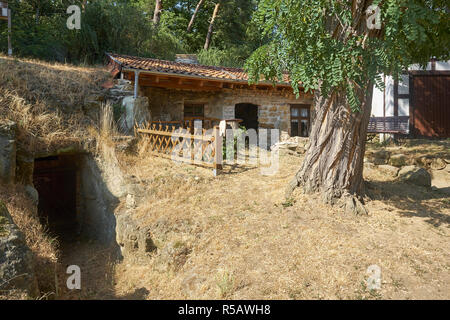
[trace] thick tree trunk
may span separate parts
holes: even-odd
[[[160,18],[162,6],[162,0],[156,0],[155,3],[155,8],[154,12],[153,21],[154,25],[158,25],[160,21]]]
[[[214,10],[211,21],[209,27],[205,43],[204,48],[206,50],[208,50],[210,45],[212,35],[213,31],[214,22],[216,18],[220,5],[220,3],[217,3]]]
[[[187,32],[190,32],[192,28],[194,22],[200,8],[204,1],[205,0],[200,0],[197,5],[193,14],[187,28]]]
[[[290,197],[295,187],[301,186],[304,193],[320,192],[325,202],[334,204],[339,198],[349,212],[367,213],[362,203],[362,197],[364,193],[363,170],[363,162],[367,132],[367,128],[370,117],[373,85],[360,90],[358,95],[362,103],[360,112],[352,112],[347,102],[345,93],[335,92],[328,97],[321,97],[319,89],[315,92],[314,107],[312,111],[312,126],[310,134],[310,145],[300,169],[288,187],[286,196]]]

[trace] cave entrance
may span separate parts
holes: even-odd
[[[39,195],[38,213],[41,221],[44,225],[48,226],[50,233],[62,241],[69,241],[75,238],[78,232],[79,200],[79,171],[80,155],[62,155],[35,159],[34,166],[33,183]]]

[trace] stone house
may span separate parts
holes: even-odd
[[[177,55],[177,62],[113,54],[107,54],[114,76],[132,81],[134,85],[134,98],[147,97],[152,121],[181,121],[187,118],[210,118],[223,120],[242,119],[240,124],[248,129],[253,128],[279,129],[282,140],[292,136],[308,136],[310,128],[310,109],[313,99],[312,95],[301,90],[299,96],[295,97],[286,74],[283,80],[274,85],[267,81],[262,81],[257,84],[249,85],[247,73],[243,69],[199,65],[193,55]]]

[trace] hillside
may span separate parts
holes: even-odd
[[[80,143],[87,135],[87,128],[96,124],[88,120],[83,112],[83,103],[87,95],[101,89],[100,85],[108,79],[108,73],[103,68],[85,67],[77,67],[72,65],[55,63],[48,63],[37,60],[25,59],[16,59],[0,55],[0,115],[1,121],[10,120],[18,123],[18,135],[21,147],[30,152],[50,151]]]

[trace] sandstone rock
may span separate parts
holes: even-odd
[[[25,187],[25,191],[28,196],[32,201],[34,206],[37,206],[39,202],[39,195],[37,190],[31,185],[26,185]]]
[[[8,121],[0,123],[0,183],[8,184],[13,183],[15,179],[16,163],[16,141],[15,143],[17,126],[13,121]]]
[[[173,241],[164,247],[161,251],[158,258],[158,263],[160,271],[166,271],[171,270],[178,271],[185,263],[191,250],[188,247],[184,242],[180,241]]]
[[[394,154],[396,155],[392,155],[389,160],[389,164],[396,167],[401,167],[406,165],[406,161],[407,159],[405,155],[403,154]]]
[[[156,249],[156,247],[152,239],[151,234],[149,228],[139,226],[139,224],[130,217],[128,212],[124,212],[116,216],[116,242],[120,245],[121,249],[123,255],[126,256],[130,254],[144,254],[152,251]]]
[[[428,168],[430,167],[432,162],[432,158],[425,156],[421,156],[414,159],[414,164],[421,167]]]
[[[390,165],[379,165],[378,167],[380,171],[382,171],[384,173],[393,177],[397,176],[398,173],[400,169],[397,167]]]
[[[443,159],[439,158],[436,158],[432,160],[431,164],[431,168],[435,170],[440,170],[444,169],[447,165],[447,164]]]
[[[405,166],[399,171],[398,175],[400,180],[407,183],[418,185],[418,186],[431,187],[431,176],[428,172],[428,171],[422,168],[415,166]]]
[[[378,150],[380,151],[371,152],[367,153],[366,156],[367,160],[377,165],[387,164],[390,157],[390,152],[386,150]]]
[[[293,142],[287,141],[283,142],[281,142],[274,144],[276,145],[271,146],[271,150],[274,151],[278,149],[279,150],[283,149],[287,149],[293,151],[295,151],[298,146],[298,144]]]
[[[367,169],[371,170],[375,168],[375,165],[373,163],[369,162],[364,162],[364,168]]]
[[[0,200],[0,286],[2,290],[17,292],[17,290],[24,292],[30,297],[38,297],[39,291],[37,281],[33,267],[32,254],[31,250],[27,247],[23,233],[17,227],[13,221],[5,205]]]

